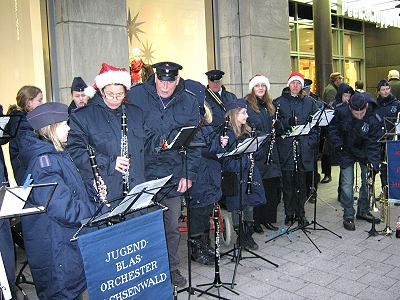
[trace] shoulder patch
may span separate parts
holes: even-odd
[[[48,156],[49,155],[43,155],[39,157],[39,163],[41,168],[49,167],[51,164],[50,165],[50,160]]]
[[[378,115],[380,114],[375,113],[375,116],[379,122],[382,122],[382,118]]]

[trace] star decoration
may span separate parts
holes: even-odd
[[[137,22],[137,17],[138,19],[139,11],[133,19],[131,17],[131,13],[129,8],[128,15],[127,25],[128,35],[129,39],[132,44],[132,37],[135,36],[138,41],[141,42],[138,36],[138,33],[146,33],[139,28],[139,27],[146,22]]]
[[[149,46],[149,43],[146,39],[146,44],[142,43],[143,50],[142,48],[141,50],[143,54],[143,60],[145,63],[152,64],[152,60],[156,58],[152,55],[155,51],[156,50],[152,50],[152,44],[151,42]]]

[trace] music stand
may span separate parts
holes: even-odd
[[[0,189],[0,219],[31,215],[46,212],[49,204],[52,199],[54,193],[57,185],[57,183],[49,183],[47,184],[36,184],[19,187],[13,187],[11,188],[3,186]],[[34,205],[29,199],[32,189],[39,188],[44,188],[47,187],[52,187],[48,194],[48,197],[44,205]],[[20,285],[23,284],[27,284],[34,285],[34,283],[27,280],[23,272],[28,264],[27,259],[23,264],[16,277],[15,285],[26,298],[26,294]],[[24,249],[23,241],[20,235],[17,239],[19,241],[17,245]],[[13,231],[13,241],[15,235]]]
[[[6,139],[13,138],[15,137],[17,133],[22,119],[22,115],[1,115],[0,118],[0,139]],[[6,130],[7,125],[10,120],[11,119],[18,119],[17,123],[18,122],[14,132],[12,132],[7,129]]]
[[[113,220],[118,219],[121,221],[125,220],[126,216],[141,210],[149,208],[153,206],[158,206],[165,210],[165,207],[152,199],[162,188],[170,188],[164,185],[171,179],[172,175],[170,175],[160,179],[152,180],[139,184],[132,188],[119,204],[109,212],[100,215],[101,209],[104,205],[104,201],[91,218],[81,220],[81,226],[73,236],[71,241],[76,241],[81,231],[86,227],[96,226],[102,223],[106,223]],[[122,198],[118,198],[107,203],[111,203]]]
[[[222,254],[221,257],[227,255],[231,255],[233,260],[235,261],[235,266],[231,284],[231,288],[234,289],[237,268],[241,259],[252,258],[258,258],[263,260],[277,267],[280,266],[279,265],[267,259],[248,249],[242,245],[241,229],[243,226],[243,185],[242,187],[243,179],[243,168],[242,159],[243,155],[245,155],[256,152],[266,139],[269,135],[262,135],[264,136],[257,137],[257,136],[248,138],[238,145],[234,150],[218,155],[220,158],[225,157],[231,157],[235,159],[239,159],[240,170],[239,177],[240,177],[239,184],[239,201],[240,205],[239,214],[238,245],[234,244],[234,247],[230,250]],[[242,257],[242,252],[243,250],[253,255],[253,257]]]

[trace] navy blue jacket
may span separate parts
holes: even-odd
[[[146,180],[151,180],[164,177],[173,174],[172,183],[178,183],[181,178],[186,178],[185,170],[181,154],[174,150],[168,151],[159,151],[160,146],[167,137],[169,144],[176,135],[181,127],[188,126],[197,126],[199,123],[199,108],[197,100],[193,93],[185,90],[183,80],[180,81],[171,97],[170,102],[165,106],[156,91],[155,82],[155,76],[151,75],[143,84],[139,84],[132,87],[128,93],[128,99],[130,103],[135,103],[143,110],[145,126],[145,174]],[[200,148],[195,148],[187,150],[188,179],[193,181],[196,179],[200,152]],[[180,195],[175,189],[169,193],[170,198]]]
[[[242,197],[242,208],[257,206],[266,202],[266,198],[261,175],[256,165],[254,166],[253,177],[253,192],[249,196],[246,192],[248,183],[247,181],[251,163],[249,155],[242,155],[240,159],[234,157],[224,157],[223,160],[222,170],[224,171],[236,173],[237,182],[240,182],[240,160],[242,161]],[[235,187],[236,191],[236,196],[226,196],[226,204],[229,211],[240,210],[240,186],[239,184]],[[229,137],[229,144],[224,149],[224,151],[231,151],[242,141],[249,136],[236,139],[233,132],[230,128],[227,132],[227,136]]]
[[[35,285],[37,294],[40,299],[75,299],[86,287],[82,258],[77,243],[69,241],[80,226],[80,221],[93,215],[97,208],[93,194],[89,195],[80,175],[76,167],[66,152],[57,152],[51,143],[29,135],[24,135],[21,145],[21,155],[29,162],[27,170],[32,176],[33,184],[48,183],[58,183],[46,213],[21,217],[25,249]],[[30,200],[34,205],[45,205],[50,188],[34,188],[31,193]]]
[[[213,118],[211,125],[214,127],[217,127],[224,123],[225,119],[225,112],[226,114],[225,106],[231,101],[235,101],[238,99],[237,98],[234,94],[227,91],[226,90],[224,86],[222,86],[222,89],[220,99],[222,101],[223,107],[217,103],[215,99],[211,96],[211,95],[207,88],[205,92],[206,96],[205,100],[208,104],[212,110]],[[218,92],[217,94],[216,92],[217,96],[219,96]]]
[[[300,125],[306,124],[309,117],[317,111],[317,105],[313,98],[306,96],[293,97],[289,93],[285,92],[281,96],[274,100],[274,105],[279,108],[278,121],[279,119],[283,131],[286,131],[290,129],[289,120],[293,114],[297,119],[297,124]],[[314,126],[308,135],[301,135],[297,137],[298,143],[298,171],[312,171],[314,168],[315,154],[317,146],[319,142],[319,133],[318,127]],[[293,137],[278,137],[277,142],[281,168],[282,171],[295,171],[293,144]]]
[[[220,138],[219,134],[213,132],[213,126],[207,125],[201,128],[203,134],[208,148],[202,148],[200,161],[196,179],[195,180],[191,189],[190,194],[192,198],[190,203],[192,207],[203,207],[219,201],[222,195],[221,184],[221,163],[215,154],[223,152],[223,149],[220,144]]]
[[[13,169],[14,177],[18,185],[23,185],[25,178],[26,170],[28,162],[21,158],[20,154],[21,148],[20,150],[21,136],[22,136],[28,133],[33,137],[33,129],[30,125],[26,118],[27,112],[19,110],[15,110],[10,113],[10,115],[21,116],[21,120],[18,129],[17,129],[19,118],[11,118],[9,122],[6,127],[7,130],[12,133],[16,132],[15,138],[10,139],[9,144],[9,151],[11,163]]]
[[[277,147],[276,143],[272,145],[272,150],[271,163],[267,165],[266,161],[270,146],[271,142],[272,136],[267,138],[268,142],[264,143],[259,153],[256,157],[256,163],[257,167],[260,172],[263,179],[266,179],[281,176],[281,172]],[[270,115],[268,110],[266,106],[262,103],[258,102],[258,107],[260,111],[257,113],[248,103],[247,108],[248,118],[247,122],[251,127],[255,127],[259,135],[271,134],[272,130],[272,126],[273,116]],[[275,142],[277,137],[275,136]]]
[[[335,110],[335,115],[330,124],[329,129],[329,137],[335,152],[335,156],[341,168],[345,168],[348,167],[357,161],[364,164],[371,163],[376,171],[378,169],[380,154],[380,144],[378,140],[381,136],[380,117],[373,113],[373,104],[371,101],[363,119],[361,120],[354,118],[348,105],[338,105]]]
[[[387,97],[383,98],[379,95],[376,102],[376,107],[374,112],[378,114],[381,118],[381,122],[382,134],[386,133],[385,132],[385,128],[388,132],[393,128],[393,124],[396,122],[397,116],[400,111],[400,101],[396,99],[396,97],[391,94]],[[385,117],[390,119],[386,121],[385,122]]]
[[[121,155],[121,122],[122,106],[115,110],[108,108],[100,96],[96,95],[91,101],[91,104],[78,109],[70,115],[70,120],[69,125],[71,129],[68,136],[67,151],[71,156],[85,181],[89,179],[93,181],[93,173],[90,165],[87,147],[88,143],[94,148],[97,162],[102,177],[107,187],[107,199],[110,200],[122,197],[122,182],[123,174],[115,170],[116,158]],[[129,181],[129,187],[131,188],[140,183],[144,182],[144,141],[143,143],[144,132],[143,113],[136,105],[126,104],[126,108],[128,135],[128,147],[130,156]]]

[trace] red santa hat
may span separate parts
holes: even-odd
[[[289,77],[288,80],[288,81],[287,85],[289,86],[291,82],[295,81],[296,80],[300,82],[303,88],[304,86],[304,75],[298,72],[292,72]]]
[[[131,86],[131,78],[129,74],[125,68],[119,68],[103,63],[101,69],[99,73],[95,78],[95,84],[84,89],[84,94],[92,98],[95,94],[97,89],[102,90],[106,86],[112,84],[123,84],[128,90]]]
[[[268,79],[268,78],[261,74],[256,74],[250,79],[249,84],[249,93],[251,93],[252,89],[258,84],[264,84],[267,88],[267,90],[270,90],[270,83]]]

